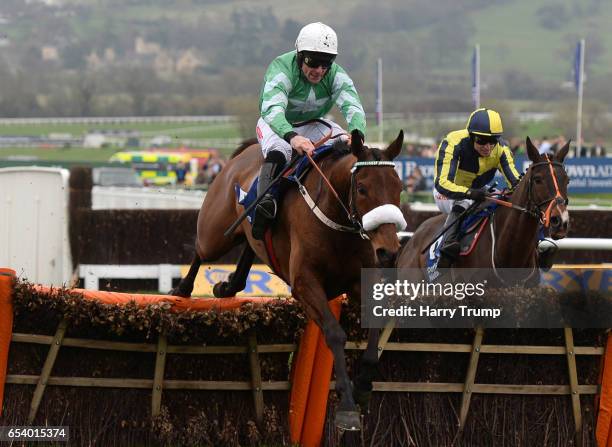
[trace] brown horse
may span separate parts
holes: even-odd
[[[254,144],[237,151],[211,185],[198,216],[196,252],[189,272],[172,293],[179,296],[190,297],[195,278],[201,263],[214,261],[237,245],[247,242],[236,269],[227,282],[216,284],[214,292],[217,297],[232,296],[243,288],[255,254],[273,268],[291,287],[293,297],[303,305],[307,315],[318,324],[334,357],[337,391],[341,399],[336,414],[336,426],[347,430],[360,428],[359,410],[355,402],[366,404],[372,387],[371,383],[378,360],[377,349],[379,330],[370,330],[368,344],[356,383],[354,397],[346,368],[344,350],[346,334],[330,310],[327,301],[345,293],[352,299],[360,299],[360,274],[363,267],[392,266],[400,246],[396,231],[406,225],[398,206],[402,184],[392,161],[400,152],[403,141],[403,132],[384,150],[365,147],[354,130],[349,147],[337,148],[320,160],[319,166],[337,193],[338,199],[326,185],[318,173],[312,169],[302,181],[305,190],[316,199],[308,205],[296,188],[288,188],[280,204],[271,235],[272,243],[277,262],[269,258],[264,242],[253,239],[250,225],[245,219],[234,233],[224,238],[223,233],[244,211],[235,198],[235,184],[247,190],[254,180],[263,161],[260,145]]]
[[[500,268],[531,269],[535,271],[536,265],[537,233],[540,224],[550,231],[550,236],[554,239],[561,239],[567,235],[569,220],[567,192],[568,177],[562,163],[569,149],[569,142],[552,158],[540,154],[528,136],[526,140],[527,154],[532,163],[522,177],[511,196],[512,207],[499,207],[492,217],[494,232],[487,226],[480,241],[469,255],[461,256],[452,266],[459,268]],[[420,225],[410,240],[401,248],[396,264],[398,268],[418,268],[422,270],[426,268],[426,255],[423,251],[442,228],[446,215],[438,215],[427,220]]]

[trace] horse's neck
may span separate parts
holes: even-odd
[[[495,234],[496,238],[495,257],[496,266],[502,268],[520,268],[531,267],[537,244],[538,221],[530,215],[514,209],[500,206],[494,215],[495,223]],[[528,195],[525,178],[513,193],[511,202],[516,205],[527,207]]]
[[[322,167],[322,171],[328,179],[344,204],[348,209],[350,193],[350,179],[351,177],[350,170],[355,161],[355,157],[348,155],[338,160],[326,160]],[[313,184],[318,183],[323,190],[321,192],[321,207],[330,218],[334,216],[340,220],[346,219],[346,214],[341,206],[327,185],[319,181],[319,174],[313,171],[311,174]]]

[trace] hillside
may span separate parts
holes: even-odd
[[[601,0],[492,0],[391,1],[379,2],[339,0],[333,3],[317,0],[306,2],[186,0],[3,0],[0,4],[0,19],[3,31],[0,40],[0,113],[6,116],[92,114],[238,113],[257,96],[264,69],[273,56],[291,49],[300,25],[318,19],[331,25],[338,31],[341,53],[337,61],[350,71],[361,91],[366,108],[374,105],[375,59],[384,58],[386,109],[394,112],[443,110],[460,112],[470,105],[470,59],[474,43],[481,45],[483,99],[500,100],[556,101],[575,97],[571,89],[573,51],[579,38],[587,38],[587,74],[590,84],[584,95],[612,103],[612,34],[605,32],[607,24],[612,22],[612,3]]]

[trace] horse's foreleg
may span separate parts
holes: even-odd
[[[366,413],[372,392],[372,382],[375,377],[379,360],[378,351],[378,346],[380,331],[378,328],[371,328],[368,332],[368,343],[365,351],[361,359],[360,364],[359,373],[355,380],[355,384],[353,392],[354,401],[361,407],[362,412]]]
[[[213,290],[214,296],[218,298],[232,297],[245,288],[248,275],[254,259],[254,251],[247,242],[242,252],[234,272],[229,275],[228,281],[219,282],[214,285]]]
[[[327,344],[333,354],[336,379],[336,391],[341,399],[336,411],[336,418],[335,422],[337,427],[344,430],[357,430],[361,429],[360,413],[353,399],[352,392],[352,387],[348,375],[346,367],[345,350],[346,334],[326,304],[322,320],[321,328]]]
[[[194,284],[195,279],[198,272],[201,264],[201,260],[199,256],[196,252],[189,270],[186,276],[182,278],[177,287],[168,293],[170,295],[188,298],[190,297],[193,290]]]

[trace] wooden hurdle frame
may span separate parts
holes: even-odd
[[[0,342],[0,415],[4,384],[36,385],[27,420],[28,425],[34,421],[47,386],[62,386],[151,389],[151,417],[160,415],[163,390],[185,390],[250,391],[252,395],[256,422],[261,423],[264,412],[264,391],[291,391],[289,422],[292,442],[307,446],[320,444],[323,432],[329,391],[335,385],[331,379],[333,359],[318,328],[312,322],[308,323],[299,347],[294,344],[258,344],[255,332],[248,333],[246,346],[198,346],[168,345],[165,335],[161,334],[156,344],[102,341],[65,337],[67,326],[65,319],[60,322],[53,336],[17,333],[12,333],[12,311],[10,299],[6,299],[8,280],[12,281],[10,270],[0,269]],[[609,445],[612,419],[612,342],[606,347],[574,346],[572,328],[564,328],[565,346],[491,345],[482,345],[484,330],[477,327],[472,344],[440,343],[410,343],[388,342],[394,326],[388,325],[382,332],[379,344],[379,357],[383,351],[420,352],[442,352],[465,353],[470,355],[464,383],[380,382],[374,382],[373,392],[426,392],[462,394],[458,423],[459,432],[464,428],[469,412],[471,397],[474,393],[524,395],[567,395],[571,397],[573,415],[577,440],[581,438],[582,422],[580,395],[594,395],[600,392],[599,385],[579,385],[575,359],[577,355],[605,356],[601,388],[600,413],[597,424],[597,438],[600,445]],[[131,379],[52,376],[53,367],[61,347],[66,347],[156,353],[156,359],[152,379]],[[480,354],[510,354],[563,355],[567,358],[569,385],[540,385],[478,384],[475,380]],[[247,354],[251,377],[251,381],[204,381],[163,379],[167,354]],[[50,345],[45,362],[39,375],[6,375],[6,364],[10,342]],[[262,379],[259,355],[267,353],[296,353],[294,381],[266,381]],[[107,292],[80,291],[87,299],[100,299],[107,302],[132,301],[136,295]],[[245,302],[254,300],[234,298],[205,304],[207,300],[197,300],[199,308],[237,308]],[[143,296],[141,306],[157,301],[169,301],[180,308],[187,305],[180,298],[153,295]],[[363,350],[366,346],[366,340],[346,343],[346,349]],[[331,301],[331,308],[338,319],[340,313],[341,299]],[[260,302],[268,302],[274,299],[256,299]],[[49,290],[39,286],[41,291]]]

